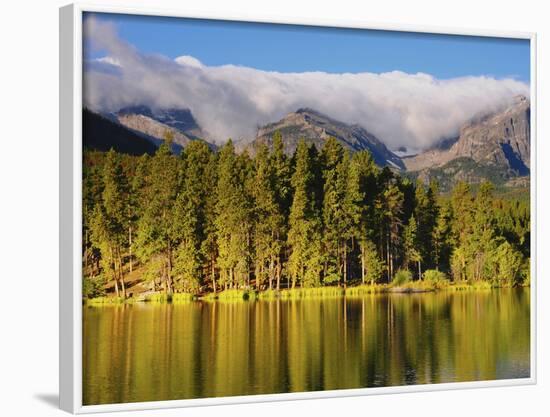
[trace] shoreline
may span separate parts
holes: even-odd
[[[199,294],[183,293],[166,294],[162,292],[150,293],[124,299],[122,297],[106,296],[81,300],[85,306],[94,306],[141,303],[170,304],[175,304],[199,301],[212,302],[228,302],[290,300],[329,298],[339,298],[343,297],[354,298],[378,294],[402,294],[406,295],[432,293],[450,291],[454,292],[461,291],[486,291],[507,288],[530,288],[529,284],[515,287],[507,286],[494,286],[487,282],[471,283],[454,283],[444,284],[419,281],[402,285],[375,284],[371,285],[367,284],[349,287],[329,287],[295,288],[277,290],[273,289],[260,291],[249,289],[230,289],[214,293]]]

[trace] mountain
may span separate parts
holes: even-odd
[[[110,119],[86,109],[83,109],[83,144],[84,148],[103,151],[107,151],[112,148],[118,152],[133,155],[154,154],[158,147],[147,138],[124,127]]]
[[[173,143],[183,148],[193,140],[202,140],[203,134],[200,128],[189,110],[185,109],[162,109],[153,111],[148,106],[133,106],[121,109],[113,115],[120,124],[134,131],[139,132],[158,141],[164,140],[166,133],[170,132],[173,138]],[[217,148],[212,144],[207,142],[212,149]]]
[[[530,103],[525,96],[517,96],[513,104],[504,110],[471,122],[462,127],[458,138],[450,140],[443,146],[439,146],[417,155],[403,158],[407,171],[417,171],[428,177],[430,170],[445,171],[445,167],[450,163],[457,160],[453,165],[454,176],[461,175],[460,165],[467,164],[470,171],[468,176],[472,181],[475,174],[474,166],[483,167],[484,170],[491,170],[504,178],[509,178],[528,175],[530,171]]]
[[[281,133],[284,145],[284,152],[292,155],[296,149],[298,141],[302,138],[315,145],[319,150],[330,135],[335,138],[346,148],[352,151],[369,150],[376,164],[400,169],[404,169],[404,165],[400,158],[392,152],[375,136],[362,127],[356,124],[350,125],[333,119],[312,109],[303,108],[285,116],[280,120],[260,128],[255,139],[249,144],[236,144],[239,150],[247,150],[254,154],[254,148],[263,143],[272,146],[273,135],[277,130]]]
[[[160,109],[153,110],[147,106],[141,105],[122,108],[117,112],[117,116],[140,115],[145,116],[158,122],[175,129],[191,139],[196,139],[205,137],[202,131],[191,112],[189,109],[178,109],[174,108]]]

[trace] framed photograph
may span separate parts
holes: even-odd
[[[531,384],[536,383],[535,320],[535,131],[535,34],[465,31],[449,28],[383,26],[357,22],[286,20],[237,16],[188,15],[183,12],[116,7],[72,5],[60,9],[60,398],[62,408],[75,413],[158,408]]]

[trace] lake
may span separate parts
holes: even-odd
[[[268,301],[212,302],[195,301],[181,304],[140,303],[105,307],[83,307],[83,405],[277,393],[502,379],[530,377],[530,292],[527,288],[473,291],[412,294],[381,294],[358,297]]]

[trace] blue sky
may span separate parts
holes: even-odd
[[[145,54],[161,54],[171,58],[183,55],[192,55],[208,66],[231,64],[250,67],[268,71],[291,72],[320,71],[333,73],[384,72],[397,70],[409,73],[424,72],[441,79],[473,75],[483,75],[499,78],[511,77],[529,83],[530,73],[530,62],[529,40],[421,34],[398,32],[327,28],[172,18],[108,14],[95,14],[96,18],[115,23],[120,37]],[[89,58],[102,56],[103,51],[95,51]]]
[[[473,118],[499,111],[510,105],[517,95],[529,96],[529,41],[521,40],[327,28],[139,16],[99,14],[85,17],[84,33],[85,37],[84,98],[85,105],[98,111],[113,112],[130,105],[146,105],[152,108],[189,108],[209,138],[221,143],[229,137],[246,140],[254,137],[258,128],[302,107],[309,107],[347,123],[359,123],[394,149],[400,145],[423,150],[442,138],[454,137],[464,124]],[[166,60],[190,55],[204,64],[200,65],[191,59],[179,59],[175,64]]]

